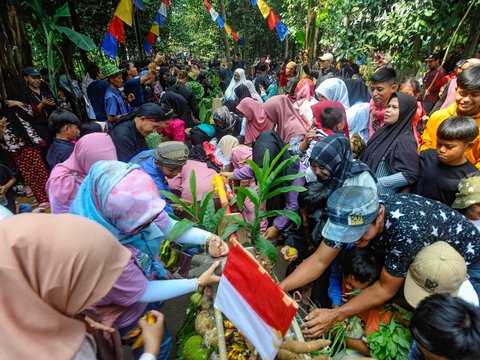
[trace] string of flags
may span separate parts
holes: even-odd
[[[286,26],[279,18],[270,6],[263,0],[250,0],[253,6],[257,5],[263,17],[268,20],[269,28],[272,32],[275,28],[282,42],[288,33],[288,29]]]
[[[160,33],[160,27],[164,25],[164,22],[167,15],[167,11],[170,7],[170,0],[162,0],[159,9],[156,14],[154,21],[147,35],[146,40],[144,44],[144,49],[148,54],[153,55],[153,51],[151,47],[155,42]]]
[[[241,46],[245,46],[245,42],[244,40],[239,38],[238,34],[227,24],[219,14],[211,5],[208,1],[209,0],[204,0],[204,3],[208,12],[209,12],[213,20],[217,22],[220,28],[225,29],[228,35],[232,36],[237,43]]]
[[[131,27],[133,20],[133,3],[140,9],[144,8],[142,0],[120,0],[109,26],[100,46],[100,49],[108,56],[113,59],[117,59],[117,50],[118,42],[125,44],[124,23]]]

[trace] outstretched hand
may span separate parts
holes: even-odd
[[[198,285],[202,287],[217,284],[220,280],[220,276],[216,275],[215,272],[216,268],[220,265],[220,261],[215,261],[210,267],[210,268],[205,271],[198,279]]]
[[[220,257],[225,256],[228,254],[229,250],[227,243],[224,241],[218,236],[212,233],[208,238],[207,240],[208,244],[209,254],[213,257]]]

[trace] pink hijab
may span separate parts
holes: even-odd
[[[299,135],[305,135],[310,126],[301,116],[293,106],[287,95],[278,95],[272,97],[265,102],[263,106],[265,112],[272,123],[276,124],[276,131],[285,142],[285,143],[289,143],[292,137]]]
[[[261,103],[251,98],[243,98],[240,102],[236,108],[243,113],[247,120],[246,132],[245,137],[245,145],[252,145],[256,138],[264,131],[271,130],[274,126],[267,116],[264,111]]]
[[[68,213],[69,208],[78,191],[78,189],[94,163],[101,160],[117,160],[116,150],[111,138],[108,134],[102,133],[91,133],[83,137],[75,144],[74,151],[67,160],[55,166],[52,171],[46,185],[46,190],[50,202],[52,213]]]

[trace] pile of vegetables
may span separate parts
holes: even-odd
[[[385,324],[382,322],[380,329],[372,333],[367,336],[367,344],[371,351],[371,355],[376,359],[381,360],[402,360],[407,358],[409,349],[413,340],[410,331],[402,325],[395,322],[394,318],[393,316],[389,324]]]

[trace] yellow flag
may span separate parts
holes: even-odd
[[[127,25],[132,26],[132,19],[133,15],[132,8],[133,7],[132,0],[120,0],[120,1],[114,14],[116,16],[126,23]]]
[[[153,23],[150,29],[150,32],[154,33],[156,36],[160,36],[159,32],[160,34],[159,24],[155,23]]]
[[[224,26],[224,28],[228,34],[229,35],[231,35],[232,31],[232,29],[229,25],[225,23]]]
[[[258,0],[257,3],[257,5],[264,18],[267,18],[269,14],[270,10],[270,8],[268,4],[263,0]]]

